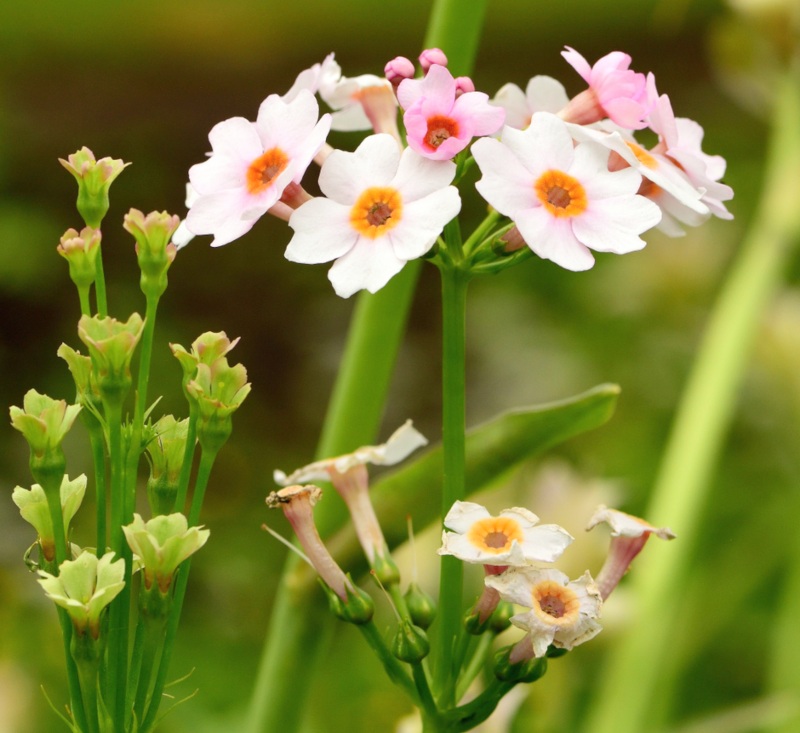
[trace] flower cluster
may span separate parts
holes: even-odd
[[[641,234],[655,226],[673,237],[711,217],[731,218],[724,204],[734,194],[720,180],[726,168],[723,158],[702,152],[702,128],[694,121],[675,117],[668,96],[657,92],[654,75],[634,72],[629,55],[613,51],[592,65],[571,47],[561,54],[588,86],[571,98],[557,80],[535,75],[524,89],[506,83],[491,100],[467,77],[452,77],[443,52],[430,48],[419,57],[422,76],[414,79],[415,64],[400,56],[386,64],[383,76],[345,77],[332,54],[299,75],[287,94],[272,94],[261,104],[255,123],[239,116],[217,124],[209,135],[212,151],[207,161],[191,167],[187,219],[176,240],[183,245],[194,235],[212,234],[214,247],[244,235],[267,212],[286,220],[293,232],[284,256],[291,261],[312,264],[334,261],[328,275],[338,295],[348,297],[359,290],[378,291],[411,260],[439,252],[447,240],[444,227],[460,213],[461,199],[457,188],[473,160],[481,171],[476,190],[501,217],[470,255],[485,264],[485,252],[498,259],[526,246],[535,254],[572,271],[586,270],[594,265],[593,251],[625,254],[645,247]],[[332,149],[325,140],[330,130],[373,131],[351,152]],[[323,196],[310,196],[301,185],[312,160],[321,166],[318,183]],[[651,150],[635,140],[634,133],[647,127],[657,135],[658,142]],[[317,95],[332,111],[320,116]]]
[[[485,588],[472,613],[473,629],[480,633],[501,599],[529,609],[511,617],[511,623],[525,631],[526,635],[510,652],[509,661],[513,664],[545,656],[550,646],[568,650],[594,637],[602,630],[599,620],[603,604],[651,533],[667,540],[675,536],[669,529],[653,527],[641,519],[601,506],[592,517],[587,530],[603,522],[612,528],[612,542],[607,561],[595,580],[588,571],[576,580],[570,580],[562,571],[543,565],[555,562],[574,539],[559,525],[538,525],[538,517],[526,509],[514,507],[493,516],[482,505],[460,501],[455,503],[445,518],[440,554],[454,556],[466,562],[483,564],[486,572]]]

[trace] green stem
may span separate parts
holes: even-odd
[[[197,424],[197,410],[191,402],[190,413],[187,434],[186,445],[179,477],[178,489],[174,507],[174,511],[183,513],[186,509],[186,501],[196,446]]]
[[[429,681],[423,663],[419,662],[411,663],[413,679],[416,687],[422,716],[424,720],[428,721],[428,727],[438,724],[439,713],[431,691]]]
[[[72,621],[67,611],[59,606],[57,610],[62,633],[68,682],[68,686],[72,712],[76,725],[80,731],[85,731],[87,726],[79,673],[71,652],[72,637],[74,632]]]
[[[100,665],[100,658],[98,654],[98,642],[80,638],[74,634],[72,645],[72,652],[78,673],[83,704],[86,715],[84,732],[89,733],[99,733],[97,690],[98,686],[98,676]]]
[[[180,566],[175,578],[172,604],[167,621],[162,653],[155,682],[147,711],[140,725],[140,733],[146,733],[152,729],[166,682],[171,656],[183,606],[191,563],[191,557]],[[217,454],[210,451],[202,451],[188,520],[190,526],[195,526],[198,522],[203,499],[213,465]]]
[[[140,346],[140,355],[136,396],[135,419],[135,427],[139,428],[140,434],[147,402],[147,395],[157,310],[159,298],[148,295],[147,299],[145,319]]]
[[[442,284],[443,338],[443,464],[442,515],[443,518],[455,502],[464,498],[465,472],[465,377],[466,297],[469,275],[458,268],[443,267],[441,271]],[[455,653],[462,628],[462,609],[463,567],[461,561],[451,556],[442,556],[441,565],[438,622],[438,652],[435,665],[436,685],[440,707],[448,708],[455,704],[455,689],[458,669],[455,663]]]
[[[459,700],[463,698],[472,683],[483,667],[487,656],[491,650],[496,634],[491,632],[486,632],[478,638],[478,642],[474,650],[466,667],[462,670],[458,682],[456,693],[456,699]]]
[[[78,291],[81,309],[81,314],[87,316],[91,317],[91,308],[89,294],[90,289],[89,286],[78,286]]]
[[[92,424],[88,427],[95,474],[96,498],[96,554],[99,559],[105,552],[107,544],[107,496],[105,442],[103,436],[102,429],[97,421],[92,417]]]
[[[134,710],[138,720],[142,719],[147,705],[153,698],[150,693],[153,672],[158,672],[157,664],[160,651],[161,653],[167,617],[153,618],[145,616],[140,626],[144,628],[141,653],[139,658],[136,679],[131,681],[130,692],[132,697],[135,689],[135,701],[131,700],[131,706]]]
[[[103,318],[107,317],[108,313],[106,290],[104,272],[102,246],[96,258],[96,267],[95,290],[97,305],[97,309],[99,317]]]
[[[750,349],[764,309],[782,279],[800,232],[800,209],[796,201],[796,178],[800,165],[800,86],[796,72],[788,74],[779,93],[764,188],[757,215],[717,302],[680,403],[646,517],[673,527],[681,539],[667,547],[650,548],[638,563],[631,582],[638,602],[637,621],[612,652],[584,729],[593,733],[628,733],[660,727],[651,713],[657,700],[663,700],[674,680],[664,678],[659,660],[668,656],[685,575],[689,572],[712,473],[733,412]]]
[[[413,702],[420,704],[416,685],[409,675],[405,666],[391,652],[382,636],[372,620],[364,624],[357,625],[358,629],[383,665],[387,674],[392,681],[407,693]]]

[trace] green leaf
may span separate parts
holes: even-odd
[[[569,399],[543,405],[512,410],[468,431],[466,446],[466,480],[465,495],[471,495],[499,480],[526,459],[568,439],[603,425],[613,413],[620,390],[617,385],[604,384]],[[371,493],[374,507],[389,546],[394,548],[407,540],[406,516],[412,513],[416,528],[421,529],[439,518],[442,480],[442,447],[437,444],[413,462],[374,483]],[[325,542],[342,566],[355,574],[367,568],[352,526],[348,523]]]

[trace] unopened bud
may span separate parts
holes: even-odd
[[[407,621],[403,621],[398,629],[392,644],[392,652],[395,657],[401,661],[411,663],[421,662],[430,653],[430,645],[424,630],[414,625]]]
[[[406,592],[404,597],[409,614],[413,623],[422,629],[427,630],[433,622],[435,618],[437,610],[436,604],[433,598],[416,584],[413,581]]]

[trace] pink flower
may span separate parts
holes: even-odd
[[[590,250],[622,254],[642,249],[646,244],[638,235],[659,223],[661,212],[654,203],[636,194],[641,182],[641,175],[631,168],[613,172],[608,171],[608,151],[593,142],[574,143],[565,123],[554,115],[540,111],[534,115],[530,126],[524,132],[506,126],[500,141],[490,138],[479,139],[472,147],[472,153],[483,175],[475,186],[489,204],[513,221],[527,245],[538,255],[568,269],[576,271],[590,269],[595,262]]]
[[[189,172],[190,182],[197,195],[185,221],[191,234],[214,234],[213,246],[224,245],[245,234],[263,214],[278,205],[287,187],[300,182],[305,171],[323,144],[330,128],[330,114],[319,118],[317,102],[308,90],[300,89],[293,101],[287,102],[276,95],[271,95],[261,104],[256,123],[237,117],[218,123],[209,134],[213,152],[208,160],[192,167]]]
[[[409,146],[421,155],[434,160],[449,160],[468,146],[473,137],[493,134],[502,127],[505,116],[505,111],[488,103],[488,95],[480,92],[468,92],[458,95],[456,81],[445,67],[434,64],[422,80],[408,79],[400,84],[397,91],[398,100],[405,111],[403,119],[407,134]]]
[[[647,117],[651,109],[655,84],[654,77],[629,70],[631,59],[630,55],[620,52],[609,53],[590,66],[584,57],[571,47],[561,54],[589,85],[589,89],[575,97],[561,115],[567,121],[582,124],[594,123],[606,116],[623,127],[630,129],[641,129],[647,126]]]
[[[459,213],[461,202],[457,189],[450,185],[455,174],[455,164],[428,160],[408,148],[402,151],[390,135],[379,134],[367,137],[354,152],[334,151],[322,167],[318,184],[326,197],[315,198],[300,206],[292,215],[289,223],[295,233],[286,250],[285,257],[291,261],[311,264],[336,260],[328,276],[339,296],[347,297],[364,288],[374,293],[385,285],[408,261],[422,256],[433,246],[447,223]]]

